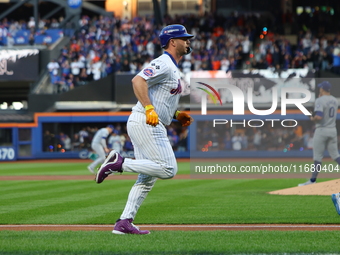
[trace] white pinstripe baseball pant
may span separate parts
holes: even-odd
[[[136,160],[126,158],[123,165],[123,171],[139,173],[138,179],[132,188],[129,194],[127,203],[120,219],[134,218],[140,206],[156,182],[157,178],[166,179],[172,178],[177,172],[177,164],[175,156],[168,138],[166,129],[163,124],[159,124],[155,127],[145,124],[146,118],[144,113],[133,112],[130,116],[127,123],[127,127],[128,133],[134,146]]]

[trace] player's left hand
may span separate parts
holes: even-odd
[[[182,125],[183,126],[185,127],[190,125],[194,120],[191,116],[184,112],[178,112],[178,115],[176,112],[176,118]]]

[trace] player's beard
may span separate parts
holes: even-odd
[[[189,48],[185,46],[183,47],[179,47],[177,50],[177,54],[178,54],[182,57],[187,54],[187,48]]]

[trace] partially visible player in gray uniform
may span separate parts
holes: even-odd
[[[298,185],[301,186],[312,184],[317,182],[316,181],[318,174],[322,168],[322,161],[326,148],[332,159],[336,161],[340,166],[340,155],[338,151],[338,142],[337,135],[336,122],[338,107],[338,102],[336,98],[330,94],[331,85],[328,81],[324,81],[318,85],[320,89],[319,97],[315,100],[314,115],[310,119],[316,123],[315,127],[316,127],[313,138],[313,148],[314,170],[310,179],[306,182]]]
[[[118,130],[114,130],[108,140],[108,143],[111,149],[115,150],[116,152],[121,153],[122,147],[121,137],[120,136]]]
[[[105,160],[105,158],[106,154],[110,152],[110,149],[108,149],[106,140],[109,134],[111,134],[114,128],[113,125],[108,125],[107,127],[99,129],[94,136],[92,140],[91,147],[96,153],[99,157],[94,161],[87,167],[88,169],[91,173],[95,173],[94,169],[98,164],[102,164]]]
[[[339,215],[340,215],[340,192],[338,193],[332,194],[331,197],[336,210]]]
[[[184,26],[180,25],[170,25],[162,29],[159,37],[162,45],[165,50],[164,54],[154,60],[132,79],[133,89],[138,100],[137,104],[133,108],[127,123],[127,128],[128,134],[134,146],[135,160],[123,158],[117,153],[112,151],[98,171],[95,182],[100,183],[110,174],[124,171],[129,172],[139,173],[137,181],[130,191],[124,211],[115,225],[112,233],[117,234],[149,234],[150,232],[146,230],[140,230],[132,223],[140,206],[154,185],[157,178],[165,179],[169,179],[175,176],[177,172],[177,162],[171,145],[167,135],[167,131],[165,127],[171,123],[174,117],[184,126],[189,126],[193,120],[189,115],[183,112],[177,111],[178,104],[182,89],[180,82],[180,75],[178,67],[178,63],[184,55],[189,54],[191,51],[189,39],[194,35],[188,34]]]

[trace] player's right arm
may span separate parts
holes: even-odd
[[[311,116],[310,119],[315,122],[317,122],[321,121],[323,117],[322,116],[314,115],[316,116]]]
[[[158,115],[156,112],[157,109],[155,109],[149,96],[149,87],[156,86],[164,82],[169,79],[168,74],[169,68],[167,64],[163,61],[156,59],[151,62],[151,63],[138,73],[132,80],[133,89],[136,96],[139,101],[145,109],[146,117],[146,123],[155,127],[158,123]]]
[[[148,95],[148,85],[146,81],[142,76],[136,75],[132,80],[132,82],[134,93],[139,101],[145,109],[146,119],[146,123],[152,126],[156,126],[159,122],[158,117],[158,115],[155,110]]]
[[[323,117],[323,106],[321,101],[320,98],[317,98],[315,102],[314,114],[310,118],[312,121],[317,122],[321,121]]]
[[[147,83],[145,79],[138,75],[136,75],[132,80],[132,82],[134,93],[139,101],[142,105],[144,107],[148,105],[151,105],[151,101],[148,95],[148,87]]]

